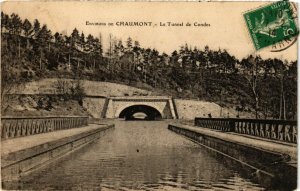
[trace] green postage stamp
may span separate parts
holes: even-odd
[[[258,50],[265,47],[270,46],[282,41],[292,41],[291,38],[296,36],[299,31],[296,23],[297,14],[294,10],[293,4],[287,1],[279,1],[281,2],[276,2],[245,13],[243,15],[247,25],[248,29],[256,50]]]

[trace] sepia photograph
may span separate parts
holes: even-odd
[[[263,190],[290,191],[297,189],[297,139],[297,87],[298,41],[299,27],[297,3],[286,1],[212,1],[208,2],[182,1],[31,1],[3,1],[1,8],[1,190],[62,190],[87,191],[92,190],[115,191],[189,191],[218,190],[259,191]]]

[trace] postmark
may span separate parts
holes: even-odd
[[[280,1],[247,12],[243,15],[250,35],[256,51],[269,46],[272,52],[276,52],[281,51],[286,49],[292,45],[297,41],[297,36],[299,32],[296,19],[297,19],[297,12],[295,11],[296,7],[292,3],[285,1]]]

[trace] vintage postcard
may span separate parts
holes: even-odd
[[[65,1],[9,1],[1,3],[1,190],[194,190],[297,190],[297,131],[297,91],[298,37],[299,33],[297,3],[287,1],[235,2],[224,1],[200,2],[187,2]]]

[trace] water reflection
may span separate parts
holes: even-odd
[[[159,190],[239,190],[243,189],[248,190],[263,190],[261,186],[241,177],[237,170],[228,166],[226,162],[217,157],[208,150],[172,132],[167,129],[167,122],[163,121],[117,121],[115,130],[109,132],[96,142],[85,147],[79,151],[68,156],[58,163],[52,164],[48,167],[27,177],[23,177],[20,181],[4,185],[8,189],[53,190]]]

